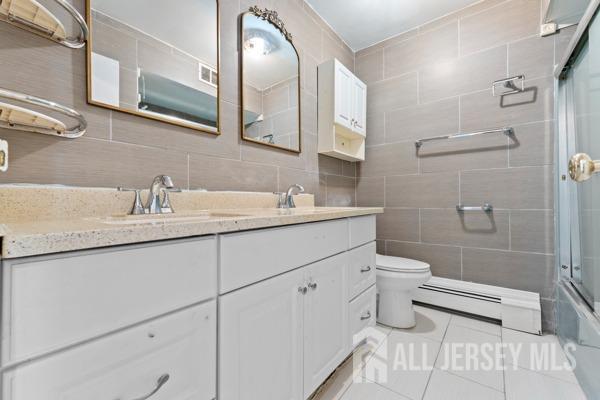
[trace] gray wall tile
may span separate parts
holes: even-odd
[[[508,48],[509,72],[509,76],[514,76],[524,74],[527,79],[549,76],[553,74],[554,58],[554,53],[553,49],[555,36],[541,37],[537,35],[532,37],[509,43]]]
[[[416,242],[420,240],[419,219],[419,209],[394,209],[386,208],[384,214],[377,214],[377,238],[385,240],[408,241]]]
[[[368,102],[368,110],[389,111],[417,104],[417,73],[413,72],[407,74],[370,84],[368,90],[369,101]]]
[[[539,254],[493,250],[463,248],[463,280],[536,292],[546,298],[551,297],[554,291],[555,274],[554,263],[554,256]]]
[[[458,55],[458,22],[454,21],[435,29],[425,32],[394,45],[386,46],[384,50],[385,54],[384,74],[385,78],[388,78],[404,74],[425,65],[457,57]]]
[[[383,50],[378,50],[361,56],[357,56],[355,60],[355,70],[357,77],[367,84],[378,81],[383,79]]]
[[[355,192],[356,178],[345,177],[334,175],[326,175],[327,195],[326,205],[332,207],[344,207],[355,206]]]
[[[386,249],[387,255],[414,259],[429,263],[434,276],[442,277],[452,279],[461,279],[461,251],[460,247],[407,242],[386,241]]]
[[[431,173],[431,174],[396,176],[386,178],[386,206],[391,207],[432,208],[454,208],[459,201],[459,186],[458,173]]]
[[[417,105],[388,112],[385,118],[385,139],[387,143],[408,140],[413,140],[433,136],[456,133],[459,129],[459,97],[448,99],[430,103]]]
[[[385,204],[385,177],[375,177],[371,178],[367,177],[358,177],[356,191],[357,199],[357,206],[362,207],[383,207]]]
[[[554,214],[552,210],[511,210],[510,216],[511,249],[517,251],[524,251],[550,254],[554,254]]]
[[[554,121],[541,122],[524,125],[519,125],[514,127],[517,144],[511,146],[509,158],[511,167],[525,166],[548,165],[553,164],[554,158]]]
[[[506,77],[507,49],[505,44],[494,48],[442,63],[429,65],[419,72],[419,94],[421,102],[427,102],[484,89],[491,87],[492,82]]]
[[[237,190],[259,192],[272,192],[277,191],[278,187],[277,182],[277,176],[278,172],[276,167],[265,165],[220,158],[209,157],[194,154],[190,156],[190,187],[195,188],[201,188],[209,190]]]
[[[414,142],[402,142],[383,145],[367,148],[365,154],[365,161],[360,163],[359,169],[361,176],[379,176],[402,175],[414,173],[418,173],[418,161],[416,157],[416,152]]]
[[[526,90],[522,93],[500,97],[493,97],[490,89],[461,96],[461,129],[465,131],[477,130],[549,120],[553,119],[554,96],[553,89],[553,79],[549,77],[524,82]]]
[[[422,209],[421,214],[421,240],[425,243],[429,243],[499,249],[509,249],[509,211],[496,211],[492,213],[474,212],[467,212],[461,213],[454,209],[438,210]]]
[[[484,170],[461,172],[461,199],[464,204],[479,204],[490,203],[496,208],[519,209],[553,209],[553,175],[551,166],[540,166],[538,167],[530,167]]]
[[[498,6],[461,19],[460,26],[460,48],[461,54],[466,54],[500,44],[537,34],[539,30],[540,20],[540,1],[524,0],[510,0]]]

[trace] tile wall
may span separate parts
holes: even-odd
[[[357,205],[362,206],[384,206],[386,211],[378,220],[378,249],[386,254],[421,259],[429,262],[436,276],[539,292],[542,297],[544,328],[551,332],[554,328],[553,306],[556,274],[554,262],[553,167],[553,64],[560,56],[575,28],[569,28],[557,35],[541,38],[539,34],[541,0],[487,0],[358,52],[355,61],[356,72],[369,86],[368,127],[366,161],[360,165],[357,180]],[[427,143],[417,152],[414,143],[416,139],[482,129],[513,126],[517,137],[513,141],[500,133],[462,140]],[[501,98],[492,96],[491,82],[519,74],[525,74],[526,92]],[[494,206],[493,215],[479,212],[457,213],[456,204],[478,206],[487,202]]]
[[[89,128],[85,137],[71,141],[47,136],[0,129],[0,137],[10,142],[10,171],[0,176],[0,183],[32,183],[111,187],[122,186],[147,187],[156,174],[170,174],[176,185],[186,188],[201,188],[219,190],[276,191],[296,182],[303,184],[308,192],[315,193],[318,205],[355,205],[356,168],[352,163],[317,155],[317,64],[336,56],[350,69],[354,70],[354,54],[316,13],[301,0],[220,0],[221,90],[221,136],[216,136],[104,109],[86,104],[86,69],[85,50],[71,50],[4,23],[0,24],[0,87],[6,88],[50,99],[80,110],[88,120]],[[299,155],[241,141],[239,127],[238,56],[237,52],[238,16],[253,4],[277,10],[291,33],[301,58],[302,147],[304,151]],[[72,0],[76,7],[84,14],[84,0]]]

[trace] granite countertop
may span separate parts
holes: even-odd
[[[92,216],[63,217],[54,219],[20,220],[0,224],[0,236],[2,240],[2,258],[14,258],[119,245],[230,232],[320,221],[380,213],[384,212],[382,208],[316,207],[307,206],[294,209],[260,208],[211,209],[178,212],[169,216],[125,216],[121,214],[112,217]]]

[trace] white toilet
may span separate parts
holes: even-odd
[[[391,327],[400,328],[410,328],[416,325],[415,315],[412,303],[414,291],[421,285],[427,282],[431,277],[430,265],[424,262],[405,258],[389,256],[385,256],[376,254],[376,285],[379,296],[377,322]]]

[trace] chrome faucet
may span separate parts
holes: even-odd
[[[161,205],[160,196],[162,191],[166,190],[173,189],[174,186],[171,177],[164,175],[160,175],[155,177],[152,183],[145,208],[147,214],[159,214],[164,212]],[[165,191],[165,197],[167,196]]]
[[[296,208],[296,206],[293,197],[293,193],[296,189],[300,193],[304,193],[305,189],[301,185],[297,184],[292,184],[288,189],[286,193],[275,193],[279,195],[277,208]]]

